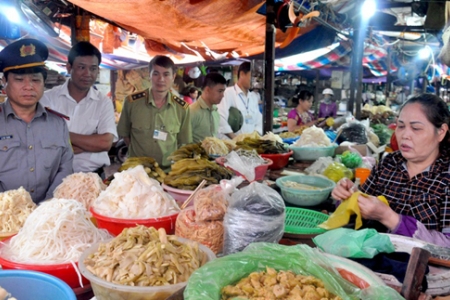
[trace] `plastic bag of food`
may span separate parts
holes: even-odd
[[[194,207],[196,215],[196,221],[199,222],[204,221],[208,221],[223,220],[228,204],[230,197],[222,188],[220,185],[212,185],[200,190],[196,194],[194,200]]]
[[[324,170],[323,175],[337,183],[339,180],[345,177],[350,178],[348,179],[353,179],[353,172],[349,169],[343,164],[338,162],[333,162]]]
[[[246,151],[238,150],[237,152],[235,151],[230,152],[226,157],[225,167],[228,167],[238,172],[244,176],[247,180],[251,182],[255,179],[255,167],[256,167],[265,163],[264,159],[259,156],[255,150],[251,151]]]
[[[355,121],[353,122],[344,124],[337,130],[339,135],[337,140],[339,144],[345,141],[352,142],[359,144],[366,144],[368,141],[368,137],[366,128],[362,123]]]
[[[334,161],[332,157],[320,157],[311,165],[305,169],[305,172],[309,175],[319,174],[323,174],[323,173],[328,166]]]
[[[324,233],[313,238],[314,243],[322,250],[328,253],[343,257],[360,258],[372,258],[379,253],[391,253],[395,251],[394,247],[388,236],[380,234],[374,229],[355,230],[347,228],[339,228]]]
[[[362,162],[363,162],[362,159],[361,155],[357,152],[352,152],[347,150],[346,152],[345,150],[341,156],[341,161],[347,168],[351,168],[352,169],[361,166]]]
[[[400,294],[388,287],[373,283],[368,289],[360,289],[342,278],[337,269],[333,267],[333,262],[319,250],[305,245],[288,246],[266,243],[255,243],[247,247],[244,251],[216,259],[198,269],[191,275],[184,293],[184,300],[212,300],[221,299],[221,289],[227,285],[233,284],[252,273],[262,271],[269,267],[278,270],[290,270],[297,274],[314,276],[322,281],[326,289],[344,300],[363,299],[368,300],[403,299]]]
[[[223,221],[214,221],[200,222],[196,221],[196,214],[194,208],[189,208],[180,212],[177,218],[175,228],[175,235],[195,241],[196,241],[208,247],[216,254],[222,251],[223,245],[223,238],[224,232]]]
[[[248,245],[255,242],[268,242],[277,243],[281,238],[284,232],[285,206],[283,199],[277,192],[268,186],[254,181],[253,183],[232,194],[231,200],[226,214],[224,218],[224,228],[225,232],[224,239],[224,255],[241,251]]]

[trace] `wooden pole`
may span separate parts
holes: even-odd
[[[273,119],[274,97],[274,78],[275,42],[275,38],[276,30],[274,25],[275,23],[275,0],[268,0],[266,3],[266,29],[265,52],[264,58],[265,60],[265,75],[264,98],[263,132],[265,133],[273,130]]]

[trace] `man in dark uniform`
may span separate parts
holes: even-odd
[[[73,173],[73,153],[70,145],[68,128],[61,114],[46,109],[39,103],[44,91],[44,83],[47,73],[45,67],[45,61],[48,56],[48,49],[43,43],[34,39],[22,39],[7,46],[0,53],[0,71],[4,74],[3,81],[7,96],[5,103],[0,104],[0,192],[19,188],[23,186],[30,194],[35,203],[53,197],[53,191],[67,175]]]
[[[182,145],[192,142],[192,137],[189,106],[185,101],[174,95],[170,91],[175,78],[175,66],[173,62],[169,57],[163,56],[156,56],[151,60],[149,65],[152,84],[152,88],[126,96],[118,126],[118,132],[124,139],[129,146],[129,157],[152,157],[164,168],[169,167],[171,163],[167,158],[170,154],[176,150]]]

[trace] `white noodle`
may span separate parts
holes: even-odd
[[[41,203],[29,216],[17,235],[15,236],[2,247],[1,252],[2,257],[13,261],[22,263],[45,264],[54,264],[67,263],[71,261],[77,261],[82,252],[96,242],[105,240],[111,236],[106,231],[96,228],[90,220],[88,213],[80,202],[70,199],[54,199]]]
[[[99,175],[95,173],[80,173],[82,172],[72,174],[64,178],[62,183],[55,189],[54,194],[54,198],[68,199],[72,199],[76,200],[82,203],[88,211],[92,203],[99,195],[101,191],[106,189],[106,185],[104,185]]]

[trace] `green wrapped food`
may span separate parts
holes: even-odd
[[[343,164],[338,162],[333,162],[327,167],[323,173],[323,175],[332,180],[335,182],[337,182],[341,179],[345,177],[350,178],[348,179],[353,179],[353,172],[349,169]]]
[[[346,151],[342,154],[341,159],[341,161],[346,167],[351,169],[359,167],[362,165],[362,158],[360,154],[358,153],[347,151]]]

